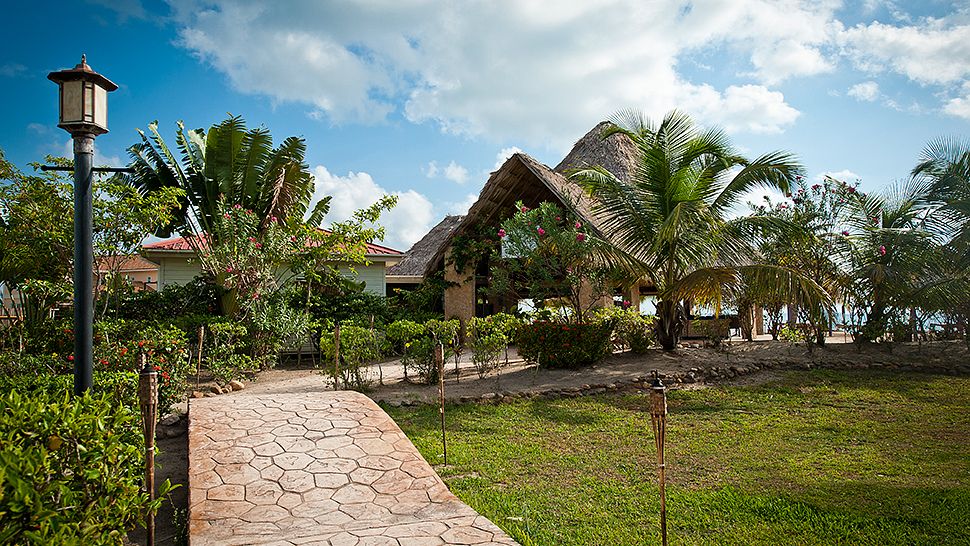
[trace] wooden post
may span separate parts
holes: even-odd
[[[145,487],[150,501],[155,499],[155,481],[154,456],[157,413],[157,393],[158,389],[157,372],[149,365],[146,353],[140,352],[139,357],[141,368],[138,392],[143,425],[145,444]],[[154,515],[150,510],[146,517],[146,545],[154,546],[155,540],[155,526]]]
[[[439,408],[441,428],[444,464],[448,465],[447,454],[447,447],[445,429],[445,399],[444,376],[444,356],[443,345],[440,343],[435,343],[435,360],[438,371],[440,408]]]
[[[340,327],[339,323],[335,325],[334,342],[335,346],[334,351],[334,390],[339,390],[339,370],[340,336]]]
[[[197,367],[197,386],[196,390],[198,390],[200,385],[201,363],[202,358],[205,326],[200,324],[198,332],[198,344]]]

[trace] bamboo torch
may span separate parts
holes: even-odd
[[[658,372],[654,370],[654,378],[651,386],[650,397],[650,411],[657,452],[659,486],[660,494],[660,504],[661,508],[660,517],[662,540],[663,546],[667,546],[665,487],[665,472],[664,451],[666,418],[667,414],[666,387],[659,378]]]

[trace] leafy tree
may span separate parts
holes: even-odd
[[[537,303],[558,301],[570,311],[558,314],[559,319],[566,322],[584,322],[590,310],[602,296],[609,292],[611,271],[602,260],[603,253],[610,250],[609,245],[597,237],[574,215],[549,202],[544,202],[534,209],[530,209],[518,201],[516,213],[502,223],[496,235],[502,240],[504,258],[492,261],[492,292],[515,299],[532,299]]]
[[[803,170],[792,154],[775,151],[749,161],[737,152],[721,129],[700,130],[688,116],[675,111],[668,114],[657,125],[632,112],[616,115],[613,125],[604,131],[603,138],[616,134],[626,135],[635,146],[635,159],[630,179],[622,180],[601,166],[580,170],[570,175],[596,197],[595,212],[604,218],[603,227],[618,246],[638,259],[648,279],[658,289],[656,330],[658,343],[667,351],[675,348],[685,325],[687,313],[685,302],[713,304],[718,311],[724,295],[740,288],[742,274],[776,293],[792,292],[801,301],[826,301],[824,289],[790,268],[758,264],[753,237],[766,229],[787,229],[782,223],[758,215],[731,219],[729,214],[741,196],[755,187],[773,187],[787,192]]]
[[[318,270],[338,262],[353,264],[366,263],[366,243],[383,236],[383,228],[374,226],[382,212],[394,206],[396,198],[386,196],[371,207],[357,211],[350,221],[332,224],[330,231],[318,229],[329,209],[330,197],[325,197],[310,210],[314,179],[304,159],[306,146],[302,138],[288,137],[276,148],[266,128],[247,129],[241,117],[231,117],[207,130],[187,130],[180,121],[175,139],[181,156],[177,158],[159,134],[156,122],[149,124],[150,136],[141,131],[141,142],[130,147],[131,165],[136,172],[133,179],[139,187],[150,189],[169,187],[182,188],[186,193],[173,222],[162,231],[166,233],[176,230],[187,236],[205,270],[219,284],[227,289],[223,297],[223,312],[239,318],[252,311],[246,307],[258,290],[260,294],[285,287],[301,274],[312,281]],[[269,271],[277,272],[270,283]]]

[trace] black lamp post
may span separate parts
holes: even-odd
[[[118,86],[103,76],[93,71],[82,54],[81,62],[72,69],[49,73],[48,78],[59,85],[59,126],[72,134],[74,149],[74,318],[75,346],[74,350],[75,378],[74,391],[76,395],[82,394],[92,386],[93,308],[94,304],[92,231],[93,227],[92,194],[94,140],[96,136],[107,133],[107,93],[116,90]]]
[[[656,442],[661,511],[661,530],[663,546],[667,546],[665,487],[665,464],[664,451],[666,418],[667,414],[666,387],[660,379],[658,373],[654,370],[654,377],[649,395],[652,424]]]

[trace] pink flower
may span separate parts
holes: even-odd
[[[544,229],[542,227],[538,227],[537,225],[537,231],[540,236],[542,236],[546,233]]]
[[[232,207],[236,210],[240,210],[242,208],[240,204],[236,204]]]
[[[255,243],[256,241],[255,237],[248,237],[249,241]]]
[[[582,242],[585,240],[586,236],[584,233],[577,233],[576,235],[576,239],[578,242]]]
[[[228,273],[232,273],[233,269],[232,267],[226,267],[226,272]]]
[[[296,242],[297,238],[295,236],[291,236],[290,239],[291,242]]]
[[[498,237],[500,238],[504,238],[506,235],[506,231],[502,228],[501,227],[498,231]]]
[[[887,251],[886,252],[886,247],[881,245],[879,248],[879,251],[880,255],[885,255]]]
[[[530,209],[528,207],[524,206],[522,206],[520,210],[523,213],[528,212]]]
[[[230,215],[228,212],[223,214],[224,218],[228,219],[229,217],[230,219]]]
[[[255,300],[259,298],[259,293],[257,292],[252,295],[252,300],[253,298]]]
[[[624,308],[627,308],[631,306],[631,302],[628,300],[624,300],[622,305],[623,305]]]
[[[877,217],[872,217],[872,221],[874,224],[878,224],[879,218]]]
[[[556,219],[556,221],[561,221],[561,217],[558,216],[554,219]]]
[[[257,249],[262,248],[262,244],[258,242],[254,244]]]
[[[845,230],[843,230],[842,233],[843,236],[847,236],[849,235],[849,231]]]
[[[811,189],[816,191],[821,188],[821,185],[817,184],[814,184]]]
[[[274,223],[277,222],[277,217],[273,216],[271,216],[270,221]]]
[[[854,187],[849,186],[848,188],[847,186],[847,191],[850,193],[855,193],[855,191],[856,191]]]
[[[574,225],[575,229],[580,229],[581,227],[581,223],[578,221],[576,221]]]

